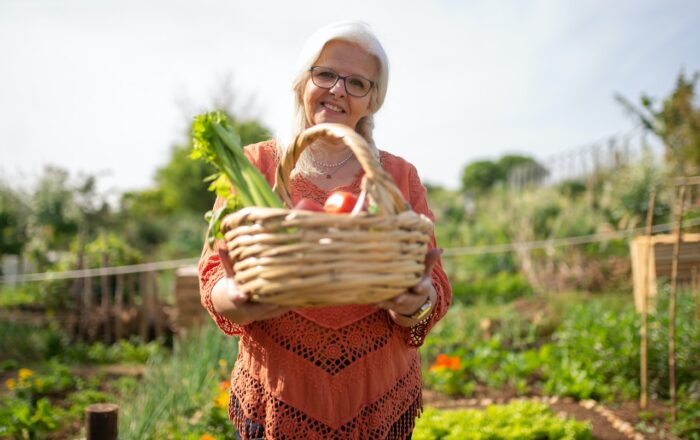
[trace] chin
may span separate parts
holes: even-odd
[[[314,118],[316,124],[325,123],[336,123],[348,126],[347,118],[343,115],[321,115],[318,117]]]

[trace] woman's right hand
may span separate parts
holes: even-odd
[[[234,279],[226,275],[216,283],[212,289],[211,297],[214,308],[217,312],[229,320],[236,324],[245,325],[255,321],[273,318],[281,315],[293,309],[291,306],[281,306],[273,304],[255,303],[250,301],[246,294],[237,289]]]

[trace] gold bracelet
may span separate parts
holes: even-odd
[[[430,314],[432,307],[433,303],[430,296],[429,294],[425,303],[421,305],[417,311],[410,315],[398,314],[405,318],[410,319],[414,321],[421,321],[425,319]]]

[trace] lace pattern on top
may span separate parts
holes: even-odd
[[[387,324],[386,314],[381,311],[377,311],[371,315],[350,325],[334,330],[323,328],[307,321],[294,312],[286,314],[275,320],[261,321],[255,325],[279,346],[297,355],[333,376],[368,354],[384,347],[389,341],[391,337],[391,329]]]
[[[407,373],[396,382],[387,392],[374,402],[362,408],[356,416],[346,423],[336,428],[330,426],[310,417],[292,406],[278,399],[246,370],[234,370],[229,411],[229,415],[245,438],[245,421],[250,420],[265,427],[265,438],[285,440],[308,439],[338,440],[353,439],[374,439],[403,440],[415,427],[415,417],[419,415],[422,405],[420,379],[416,382],[415,378],[420,376],[420,366],[416,357]]]

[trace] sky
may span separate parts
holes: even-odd
[[[379,147],[414,162],[424,182],[458,188],[462,169],[473,160],[496,159],[504,154],[526,154],[542,160],[608,136],[630,131],[636,125],[613,98],[616,92],[637,101],[642,92],[660,99],[670,94],[680,71],[700,72],[700,2],[695,0],[544,1],[356,0],[352,2],[235,0],[0,0],[0,179],[17,187],[31,187],[46,165],[57,165],[71,172],[96,175],[104,192],[114,193],[151,187],[156,169],[167,162],[172,145],[185,143],[188,126],[193,115],[213,108],[225,90],[234,91],[233,109],[242,116],[258,119],[278,137],[289,135],[292,105],[291,83],[296,58],[306,38],[321,25],[344,20],[362,20],[370,24],[387,51],[391,66],[387,99],[376,117],[375,139]]]

